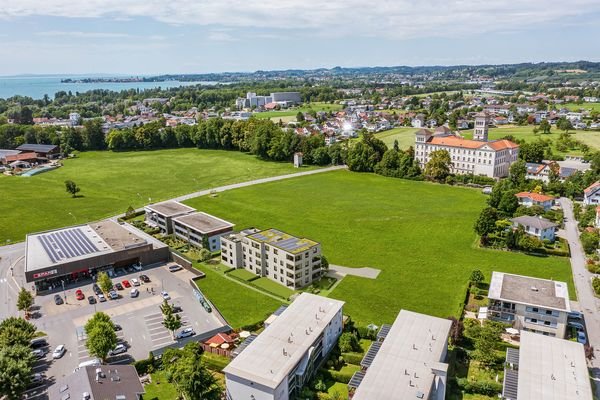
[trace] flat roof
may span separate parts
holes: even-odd
[[[164,202],[146,205],[145,208],[149,209],[152,211],[165,217],[172,217],[177,216],[195,211],[195,209],[179,202],[175,201],[168,201]]]
[[[141,238],[114,221],[105,220],[97,222],[38,233],[28,234],[26,240],[26,271],[33,271],[40,270],[72,261],[140,246],[146,244],[146,240]]]
[[[290,372],[303,358],[317,338],[343,307],[344,302],[308,293],[303,293],[278,317],[243,351],[223,370],[227,374],[234,375],[271,388],[275,388],[286,378]]]
[[[357,400],[378,399],[389,400],[398,399],[398,394],[402,392],[402,398],[411,399],[428,399],[433,385],[435,376],[431,369],[446,371],[449,365],[443,363],[452,321],[405,310],[401,310],[355,393],[352,399]]]
[[[265,243],[293,254],[300,253],[309,249],[314,246],[318,245],[318,243],[312,240],[304,238],[299,238],[272,228],[247,236],[256,241]]]
[[[89,393],[91,400],[119,399],[128,400],[132,400],[137,399],[139,394],[143,394],[145,391],[135,368],[131,365],[103,365],[99,366],[89,366],[78,369],[73,373],[64,378],[58,380],[57,384],[51,386],[48,395],[50,400],[78,399],[82,399],[84,393]],[[102,372],[97,380],[97,372]]]
[[[195,212],[174,218],[173,221],[189,227],[204,234],[208,234],[228,228],[232,228],[234,224],[203,212]]]
[[[518,382],[518,399],[571,400],[593,400],[588,370],[583,345],[579,343],[537,334],[521,330],[519,357]]]
[[[530,277],[497,272],[493,272],[488,294],[488,298],[492,299],[517,303],[569,312],[571,311],[567,284],[563,282]]]

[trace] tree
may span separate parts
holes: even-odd
[[[509,176],[510,180],[514,187],[518,187],[524,184],[526,178],[526,174],[527,170],[526,163],[524,160],[518,160],[512,164],[509,169]]]
[[[451,159],[450,154],[445,150],[437,150],[430,153],[430,159],[427,163],[425,167],[425,176],[429,179],[434,180],[440,182],[444,180],[450,173]]]
[[[351,332],[345,332],[341,334],[338,343],[341,352],[346,353],[344,352],[360,351],[360,345],[357,337],[355,333]]]
[[[32,372],[33,356],[31,352],[31,347],[19,344],[12,346],[4,346],[0,347],[0,396],[5,396],[9,400],[20,400],[29,385]]]
[[[488,368],[492,366],[496,361],[496,357],[495,352],[497,344],[500,340],[503,329],[502,325],[491,321],[487,321],[477,332],[474,345],[475,349],[472,353],[472,357],[479,362],[483,367]]]
[[[556,127],[557,125],[557,128],[564,131],[568,133],[568,131],[573,129],[573,127],[571,123],[567,118],[563,117],[561,117],[557,122]]]
[[[202,248],[199,252],[199,257],[200,261],[205,261],[209,260],[212,256],[212,254],[208,249],[204,248]]]
[[[304,122],[305,120],[304,114],[303,113],[299,111],[296,115],[296,118],[297,122]]]
[[[0,322],[0,348],[18,345],[29,346],[31,340],[36,331],[36,327],[34,325],[22,318],[16,317],[9,317]]]
[[[449,336],[450,342],[450,344],[455,345],[460,342],[462,338],[464,330],[464,326],[463,322],[459,320],[454,317],[448,317],[448,319],[452,322]]]
[[[65,185],[67,193],[71,194],[74,199],[76,197],[78,192],[80,192],[80,189],[75,182],[71,181],[72,180],[67,180],[66,182],[65,180]]]
[[[544,134],[549,134],[551,130],[551,126],[549,122],[545,119],[540,122],[539,128],[542,132]]]
[[[496,209],[489,207],[485,207],[481,212],[474,226],[475,231],[478,235],[482,237],[482,241],[486,240],[488,235],[492,233],[496,230],[496,221],[498,217]]]
[[[330,265],[328,260],[325,255],[321,255],[321,268],[324,272],[325,271],[329,270],[329,265]]]
[[[93,324],[90,330],[86,329],[87,339],[85,344],[90,355],[97,357],[104,362],[107,357],[109,352],[117,346],[117,337],[112,322],[107,322],[99,321]]]
[[[182,349],[167,349],[163,355],[163,359],[173,360],[164,366],[169,381],[172,382],[180,393],[184,394],[186,399],[191,400],[221,400],[222,389],[219,385],[218,381],[208,369],[202,359],[202,349],[195,343],[189,343]]]
[[[503,214],[507,217],[511,217],[515,212],[519,206],[519,203],[514,191],[510,190],[512,191],[507,191],[503,193],[502,197],[498,206],[498,211]]]
[[[162,321],[163,326],[170,331],[173,338],[174,338],[174,332],[182,326],[181,317],[177,314],[175,314],[171,311],[164,315],[163,322]]]
[[[17,302],[17,309],[20,311],[25,311],[25,315],[27,316],[28,314],[29,308],[33,305],[34,301],[33,295],[29,291],[24,288],[21,288],[18,295]]]
[[[473,270],[470,276],[470,282],[472,285],[479,286],[480,283],[484,281],[485,278],[481,270]]]
[[[113,288],[113,284],[111,279],[106,272],[101,272],[98,274],[97,281],[98,285],[103,292],[107,293],[114,289]]]

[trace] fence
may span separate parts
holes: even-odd
[[[200,345],[205,352],[207,352],[229,358],[231,358],[231,350],[227,349],[223,349],[219,347],[213,347],[204,343],[200,343]]]

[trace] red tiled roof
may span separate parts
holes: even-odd
[[[8,155],[4,157],[6,163],[7,162],[8,163],[16,161],[22,161],[35,159],[38,157],[36,153],[30,152],[26,153],[24,153],[13,155]]]
[[[428,143],[444,146],[457,147],[475,149],[479,148],[486,144],[486,142],[477,141],[459,138],[454,136],[450,136],[446,137],[433,137]]]
[[[554,197],[537,193],[531,192],[521,192],[514,195],[519,198],[529,198],[533,200],[533,201],[542,202],[551,201],[555,199]]]
[[[584,193],[589,193],[595,189],[600,186],[600,181],[598,181],[587,187],[589,188],[584,189]]]
[[[229,343],[229,344],[233,343],[233,339],[228,335],[223,333],[219,333],[209,339],[204,343],[209,344],[213,344],[220,345],[224,343]]]
[[[493,142],[489,142],[490,147],[491,147],[495,150],[513,149],[519,147],[519,145],[511,141],[504,139],[500,140],[494,141]]]

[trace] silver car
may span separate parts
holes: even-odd
[[[52,356],[54,360],[55,359],[59,359],[63,357],[66,352],[66,349],[64,345],[63,344],[59,344],[55,349]]]

